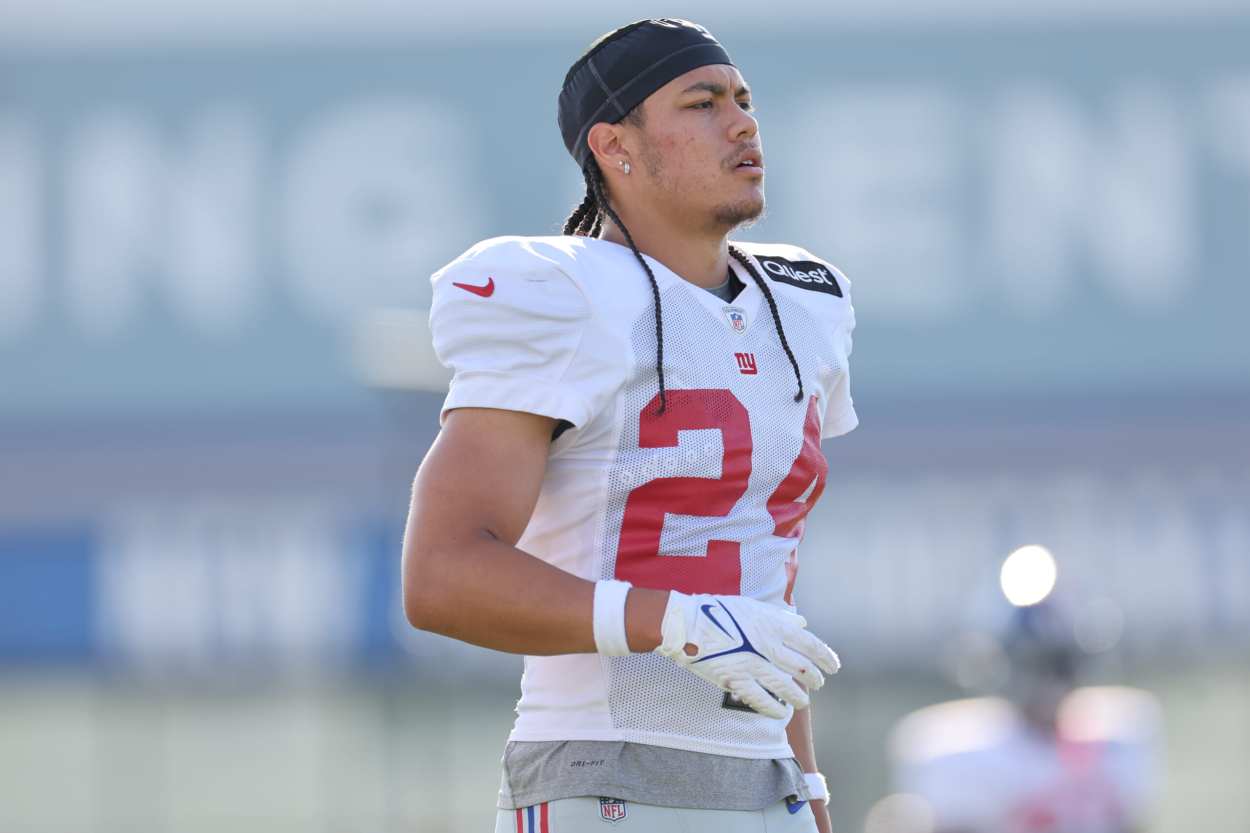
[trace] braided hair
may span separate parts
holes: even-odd
[[[796,403],[804,400],[804,389],[798,362],[789,344],[782,325],[776,301],[768,285],[745,253],[740,249],[734,246],[729,246],[729,254],[747,270],[760,290],[767,302],[782,346],[791,364],[795,377],[798,389],[794,398]]]
[[[635,243],[629,231],[607,199],[604,178],[596,159],[592,155],[583,169],[586,186],[586,193],[581,203],[570,213],[563,226],[563,235],[598,237],[601,232],[605,215],[620,229],[632,251],[648,276],[653,294],[657,343],[656,362],[660,401],[658,413],[662,414],[666,409],[666,394],[663,365],[663,334],[661,300],[658,284],[654,274]],[[776,301],[768,285],[745,253],[735,246],[729,246],[729,254],[747,270],[766,300],[782,345],[792,367],[798,388],[794,401],[801,402],[804,397],[804,388],[798,363],[785,335]]]

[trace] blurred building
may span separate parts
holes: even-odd
[[[398,607],[398,553],[409,480],[437,426],[438,384],[421,328],[430,272],[485,236],[556,233],[582,188],[555,130],[554,99],[565,68],[596,34],[622,22],[597,9],[478,2],[443,11],[372,2],[347,10],[282,4],[21,3],[0,7],[0,715],[6,689],[70,678],[73,692],[119,683],[142,692],[188,685],[309,687],[308,679],[408,686],[455,670],[511,696],[515,661],[408,631]],[[902,699],[881,725],[921,702],[949,634],[968,616],[968,591],[1007,550],[1032,541],[1051,545],[1091,593],[1088,626],[1129,676],[1187,672],[1238,689],[1250,650],[1250,339],[1242,322],[1250,299],[1250,13],[1236,4],[1059,3],[1027,10],[952,0],[832,10],[821,4],[711,5],[682,10],[719,34],[752,85],[769,165],[769,216],[743,236],[799,242],[838,263],[852,280],[858,317],[853,381],[862,427],[827,447],[832,474],[802,550],[798,602],[845,658],[849,687],[883,684]],[[840,797],[849,830],[878,793],[848,776]],[[863,700],[835,700],[816,722],[834,737]],[[45,830],[35,810],[4,813],[5,830]],[[1221,765],[1229,780],[1250,778],[1245,751]],[[1228,802],[1232,831],[1250,822],[1245,796]],[[884,772],[879,737],[855,749]],[[109,748],[109,733],[88,719],[92,748]],[[473,767],[498,759],[489,737]],[[90,755],[80,771],[108,784]],[[167,805],[163,819],[201,817]],[[1225,715],[1234,725],[1250,725],[1250,711]]]

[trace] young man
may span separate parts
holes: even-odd
[[[435,275],[431,325],[438,357],[454,371],[440,433],[418,472],[406,534],[403,571],[405,608],[413,626],[526,657],[518,717],[505,752],[497,831],[560,833],[612,821],[622,829],[748,831],[829,830],[824,781],[817,773],[806,695],[839,667],[835,653],[807,630],[790,602],[804,518],[824,488],[827,467],[818,442],[856,426],[846,375],[853,316],[846,279],[826,262],[793,245],[730,243],[726,235],[764,211],[763,156],[749,91],[728,55],[706,30],[683,20],[639,20],[601,38],[571,67],[559,98],[559,120],[566,146],[585,174],[588,192],[559,237],[499,237],[479,243]]]

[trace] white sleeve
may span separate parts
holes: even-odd
[[[841,344],[839,355],[841,362],[841,369],[827,405],[821,426],[821,438],[825,439],[843,435],[854,429],[859,424],[850,389],[850,380],[849,355],[851,351],[854,321],[853,313],[847,325],[834,334],[834,338]]]
[[[855,325],[855,315],[851,299],[851,284],[844,274],[831,264],[809,252],[805,252],[810,258],[827,266],[831,270],[839,284],[843,296],[837,300],[840,307],[839,314],[832,324],[831,342],[839,365],[837,378],[825,409],[821,424],[821,438],[825,439],[843,435],[854,429],[859,424],[850,389],[850,365],[849,358],[852,351],[852,336]]]
[[[582,426],[592,417],[593,406],[586,392],[578,387],[574,367],[590,316],[588,303],[578,286],[556,263],[517,241],[481,244],[432,276],[433,296],[429,321],[437,359],[454,373],[440,419],[459,407],[495,408],[540,414]]]

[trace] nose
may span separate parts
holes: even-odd
[[[732,141],[737,142],[754,138],[759,132],[758,122],[752,113],[735,105],[736,116],[731,124],[730,137]]]

